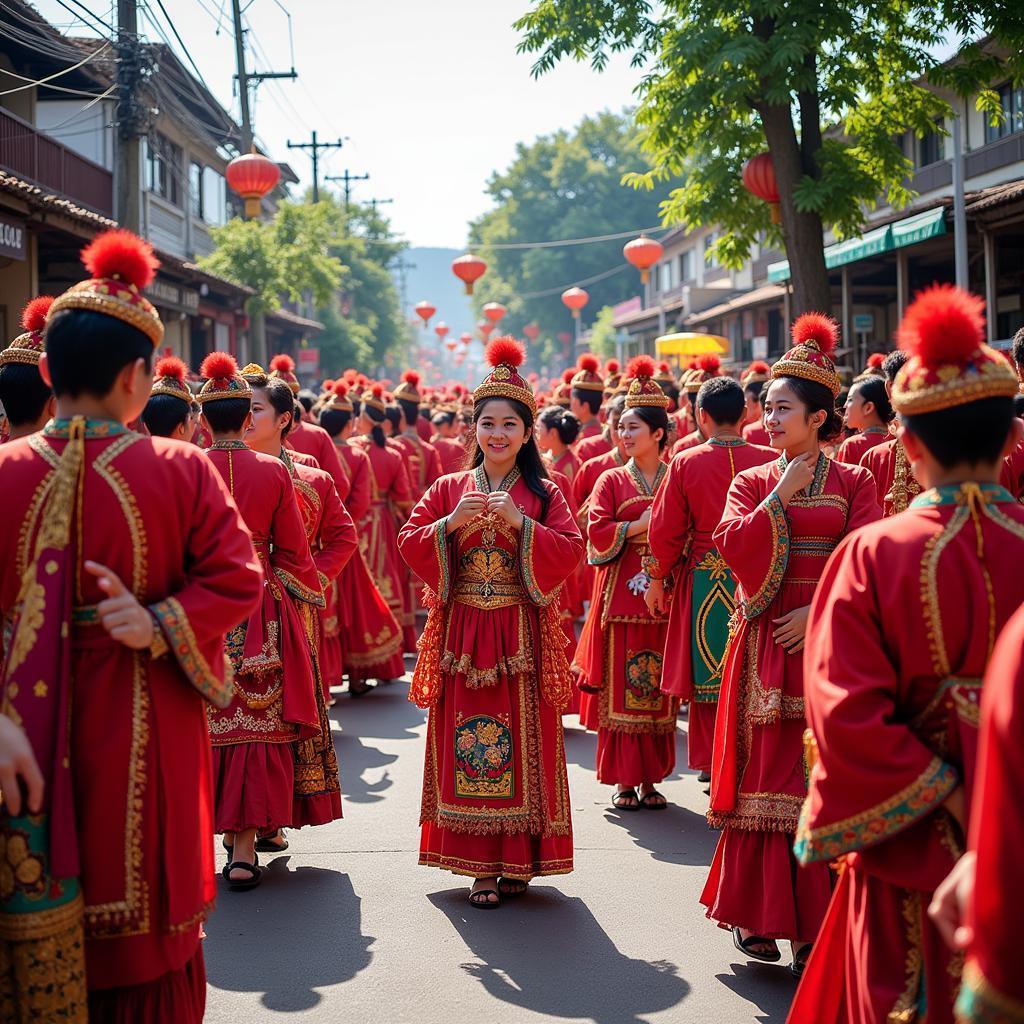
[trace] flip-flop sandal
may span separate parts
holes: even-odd
[[[810,955],[812,950],[811,944],[807,944],[797,952],[790,966],[790,970],[794,977],[798,979],[802,978]]]
[[[528,890],[528,883],[522,880],[516,879],[512,879],[501,877],[498,882],[499,894],[502,899],[509,898],[515,898],[523,895]]]
[[[640,799],[639,803],[641,807],[647,810],[658,811],[666,810],[668,805],[664,795],[654,789],[646,794]],[[660,803],[649,802],[652,798],[656,799],[660,799]]]
[[[373,690],[376,687],[364,683],[361,687],[355,688],[350,681],[348,691],[350,698],[357,698],[362,697]]]
[[[289,842],[284,837],[280,829],[274,835],[270,835],[258,838],[255,847],[256,852],[273,853],[281,853],[289,849]]]
[[[485,910],[489,910],[498,909],[501,904],[501,894],[498,890],[492,889],[480,889],[470,893],[468,900],[469,904],[476,909]],[[486,898],[486,897],[493,895],[499,898],[493,902]],[[477,897],[483,897],[481,900]]]
[[[613,808],[620,811],[631,812],[639,811],[640,807],[639,799],[635,789],[631,788],[614,794],[611,802]],[[636,802],[632,804],[624,804],[619,801],[630,799]]]
[[[253,889],[261,883],[262,870],[259,866],[258,856],[254,856],[254,862],[232,861],[223,868],[222,873],[230,889],[234,891],[243,891]],[[232,879],[229,874],[233,870],[244,870],[249,871],[251,878],[242,880]]]
[[[751,947],[755,945],[770,945],[774,940],[759,936],[753,935],[744,940],[741,935],[739,927],[734,927],[732,931],[734,944],[736,948],[750,958],[767,963],[777,963],[781,958],[781,952],[776,948],[773,954],[765,954],[754,951]]]

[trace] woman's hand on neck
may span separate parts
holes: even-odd
[[[797,447],[784,449],[784,453],[788,461],[800,455],[805,454],[809,454],[809,461],[815,463],[822,448],[816,434],[809,441]]]

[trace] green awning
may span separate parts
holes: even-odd
[[[862,260],[901,247],[908,246],[929,238],[944,234],[946,230],[944,207],[938,207],[872,230],[856,238],[847,239],[825,248],[825,266],[830,269]],[[768,283],[779,283],[789,280],[790,272],[788,259],[768,265],[767,277]]]
[[[945,207],[937,207],[898,222],[892,225],[894,246],[898,248],[908,246],[946,233]]]

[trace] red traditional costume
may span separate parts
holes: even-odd
[[[598,433],[577,440],[574,446],[565,454],[571,454],[577,466],[593,458],[606,454],[612,450],[614,446],[608,428],[604,428]]]
[[[313,670],[320,683],[317,693],[318,735],[300,741],[296,749],[295,790],[291,826],[323,824],[342,817],[338,766],[326,709],[330,686],[341,683],[341,653],[337,627],[338,606],[328,595],[334,594],[333,581],[358,548],[355,526],[338,498],[331,478],[325,471],[294,462],[286,449],[282,449],[281,458],[291,475],[306,536],[327,604],[315,614],[310,606],[303,607],[307,631],[314,648]]]
[[[301,604],[323,607],[324,600],[287,469],[276,459],[249,450],[242,440],[214,441],[207,453],[232,494],[251,534],[268,581],[259,608],[227,634],[226,648],[235,670],[235,688],[231,704],[224,711],[208,711],[209,728],[214,751],[215,831],[232,833],[253,828],[270,831],[292,823],[295,744],[320,732],[311,646]],[[197,398],[202,406],[221,400],[251,399],[251,388],[229,355],[213,352],[204,362],[200,372],[208,378]]]
[[[763,424],[763,421],[759,420],[748,424],[742,429],[742,436],[744,440],[750,444],[766,447],[770,446],[770,439],[768,433]]]
[[[593,355],[588,353],[580,356],[576,371],[570,379],[568,388],[570,396],[573,389],[603,396],[605,382],[599,372],[600,366],[599,360]],[[580,431],[572,447],[577,450],[580,445],[589,439],[600,440],[602,433],[602,425],[598,417],[595,416],[586,422],[581,424]]]
[[[358,525],[361,548],[368,568],[389,608],[403,629],[403,646],[408,653],[416,650],[414,610],[406,607],[406,572],[399,559],[397,545],[397,521],[405,513],[400,513],[395,503],[405,506],[413,500],[404,458],[397,448],[387,445],[381,448],[368,435],[356,441],[368,455],[371,467],[371,504],[365,519]],[[383,410],[383,389],[377,384],[362,396],[363,403],[375,402]]]
[[[567,577],[560,594],[560,620],[567,642],[567,657],[571,658],[576,649],[575,619],[582,611],[582,602],[579,595],[577,576],[575,572]],[[558,487],[574,520],[577,512],[570,482],[564,474],[552,468],[549,472],[549,477]],[[567,713],[579,714],[579,692],[574,687],[573,698]]]
[[[596,718],[598,740],[596,765],[598,781],[628,788],[661,781],[674,770],[677,700],[661,691],[662,667],[666,619],[649,614],[644,597],[648,581],[642,562],[649,552],[647,532],[627,536],[628,527],[650,509],[668,471],[660,461],[652,487],[631,459],[623,466],[602,473],[590,502],[588,517],[588,555],[597,570],[593,597],[574,662],[580,674],[580,685],[584,690],[580,720],[591,729]],[[642,406],[665,408],[669,401],[653,379],[654,363],[642,356],[630,366],[635,375],[626,397],[626,409]]]
[[[770,379],[770,366],[762,360],[754,360],[740,379],[740,384],[745,390],[749,385],[760,384],[764,387]],[[742,438],[749,443],[765,447],[770,447],[770,438],[764,425],[762,416],[746,424],[742,430]]]
[[[876,446],[885,443],[890,437],[888,429],[882,426],[868,428],[844,440],[837,450],[836,459],[850,465],[863,465],[862,460],[865,454]]]
[[[870,472],[875,483],[877,500],[885,518],[905,511],[913,500],[922,490],[912,473],[909,460],[901,441],[895,438],[867,449],[859,464]]]
[[[256,605],[262,584],[259,563],[234,503],[206,458],[191,445],[134,434],[117,422],[74,419],[51,421],[43,431],[0,448],[0,612],[11,633],[3,679],[3,712],[24,728],[44,774],[46,790],[40,816],[0,817],[0,836],[8,865],[0,875],[0,1006],[4,1020],[86,1021],[86,983],[91,1019],[199,1024],[205,1002],[205,975],[199,939],[200,925],[214,897],[210,763],[203,699],[223,707],[230,699],[231,673],[223,652],[223,633]],[[141,294],[157,266],[149,246],[124,231],[98,237],[82,254],[93,278],[74,287],[54,302],[48,324],[86,309],[124,321],[159,345],[163,329],[156,312]],[[156,631],[149,650],[133,650],[109,636],[96,608],[107,596],[83,563],[95,559],[112,570],[153,617]]]
[[[625,466],[626,460],[618,446],[612,451],[583,463],[573,480],[572,484],[576,507],[576,520],[586,542],[587,536],[587,523],[591,498],[599,478],[608,469]],[[581,603],[591,599],[596,574],[595,569],[588,561],[584,560],[576,572],[576,585]]]
[[[717,705],[729,625],[735,606],[735,578],[711,539],[722,517],[730,484],[738,473],[777,459],[775,451],[748,444],[740,439],[713,439],[671,460],[665,483],[654,499],[649,535],[650,557],[645,567],[654,580],[671,576],[671,600],[665,644],[662,691],[690,704],[688,722],[688,763],[691,768],[710,773]]]
[[[558,611],[558,590],[581,556],[583,541],[557,486],[546,480],[547,510],[514,470],[502,484],[524,515],[523,527],[517,532],[496,514],[481,514],[449,536],[445,522],[466,491],[491,491],[482,464],[477,469],[441,478],[419,502],[400,534],[401,554],[428,586],[430,610],[409,699],[430,710],[424,774],[420,863],[475,877],[502,876],[519,879],[570,872],[574,860],[561,717],[570,697],[570,681]],[[535,409],[533,396],[515,368],[515,344],[498,338],[487,349],[496,371],[475,391],[478,403],[494,397],[513,398]]]
[[[551,468],[565,476],[571,486],[581,467],[583,461],[573,449],[567,447],[560,456],[551,460]],[[603,450],[595,453],[595,455],[604,454]],[[610,444],[606,450],[610,450]]]
[[[1006,625],[993,652],[984,681],[978,761],[970,827],[970,846],[976,853],[976,882],[968,921],[974,934],[968,950],[960,997],[956,1009],[959,1024],[1024,1023],[1024,974],[1020,969],[1019,923],[1024,912],[1019,881],[1020,852],[1024,847],[1024,819],[1020,812],[1020,795],[1024,779],[1024,611],[1019,609]]]
[[[932,489],[914,499],[908,512],[849,537],[830,561],[809,615],[805,664],[807,717],[818,751],[796,841],[796,854],[805,865],[845,859],[844,871],[789,1018],[793,1024],[890,1020],[952,1022],[961,963],[926,915],[931,895],[964,850],[959,827],[941,805],[962,784],[968,811],[975,775],[981,686],[996,634],[1024,600],[1024,582],[1018,569],[1024,556],[1024,512],[1001,486],[968,482]],[[984,344],[983,301],[945,285],[923,292],[908,309],[899,331],[900,344],[912,353],[893,383],[893,405],[909,420],[978,399],[1015,394],[1016,376],[1002,358]]]
[[[437,436],[432,438],[431,442],[435,448],[441,461],[441,475],[460,471],[463,467],[466,460],[466,448],[462,442],[454,438],[446,438]]]
[[[786,468],[787,457],[740,473],[730,487],[724,513],[713,540],[737,581],[738,622],[730,641],[723,672],[713,757],[710,823],[723,830],[701,899],[710,917],[724,926],[740,927],[768,939],[783,938],[806,943],[815,940],[832,889],[827,864],[798,871],[791,848],[806,787],[803,753],[804,708],[802,655],[789,653],[773,639],[774,619],[810,604],[829,555],[844,536],[879,517],[873,484],[867,471],[835,462],[819,453],[810,487],[784,504],[774,491]],[[772,369],[773,378],[796,376],[827,384],[835,397],[841,386],[828,353],[835,342],[835,328],[819,326],[826,318],[809,313],[793,324],[794,346]]]
[[[373,678],[386,680],[400,677],[405,671],[402,650],[402,630],[370,575],[360,545],[342,569],[336,581],[338,620],[343,669],[351,684]],[[335,441],[336,448],[352,485],[345,505],[356,526],[357,534],[371,507],[373,479],[369,456],[359,445],[348,441]],[[354,407],[340,387],[331,401],[334,408],[352,413]]]
[[[1024,500],[1024,442],[1016,446],[1004,461],[1000,482],[1018,501]]]

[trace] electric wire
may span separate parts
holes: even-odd
[[[79,69],[110,48],[109,42],[104,42],[101,47],[74,65],[41,79],[32,79],[10,71],[3,71],[5,75],[20,80],[26,84],[0,92],[0,96],[5,96],[39,86],[45,86],[50,89],[82,96],[94,97],[98,94],[92,92],[49,84],[55,79]]]

